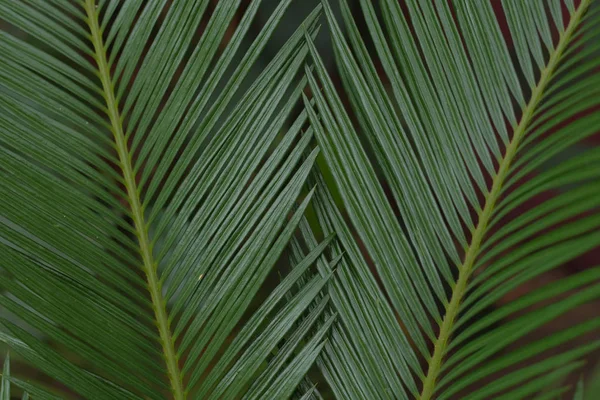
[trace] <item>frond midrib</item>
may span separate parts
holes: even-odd
[[[580,23],[583,15],[592,0],[582,0],[581,4],[570,20],[568,27],[561,35],[555,51],[551,53],[547,66],[542,72],[537,86],[533,90],[530,100],[507,148],[505,155],[501,161],[496,175],[493,180],[492,187],[485,199],[485,205],[479,216],[478,223],[466,252],[463,264],[459,268],[459,275],[449,303],[437,338],[434,345],[434,351],[429,363],[428,371],[424,380],[420,400],[430,400],[436,389],[435,384],[441,370],[442,362],[459,309],[467,289],[467,285],[476,260],[479,254],[482,242],[487,232],[487,228],[509,172],[520,145],[535,114],[536,110],[570,40]]]
[[[102,31],[99,25],[98,11],[95,0],[85,0],[85,8],[93,44],[95,57],[98,67],[98,71],[103,87],[103,92],[107,106],[107,110],[123,176],[136,234],[137,235],[145,273],[152,302],[172,392],[175,399],[180,400],[185,398],[181,373],[168,318],[165,301],[162,294],[162,286],[157,273],[157,265],[152,254],[152,248],[148,233],[148,227],[144,217],[143,209],[132,165],[132,158],[124,132],[117,101],[114,92],[114,87],[107,60],[105,47],[103,42]]]

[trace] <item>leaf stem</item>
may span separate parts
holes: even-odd
[[[479,221],[473,235],[463,263],[459,268],[459,275],[444,317],[429,365],[427,374],[424,380],[420,400],[431,400],[436,390],[435,383],[441,371],[442,363],[460,306],[467,290],[467,285],[484,238],[487,232],[487,228],[506,179],[509,174],[511,165],[516,155],[519,146],[534,116],[537,106],[541,100],[566,47],[577,28],[585,11],[589,5],[591,0],[582,0],[581,4],[572,17],[567,28],[561,35],[557,46],[544,70],[542,70],[539,82],[532,92],[531,98],[515,131],[512,139],[501,162],[497,173],[493,180],[492,188],[486,198],[484,208],[479,217]]]
[[[131,161],[131,156],[125,136],[108,64],[101,30],[99,26],[98,10],[94,0],[85,0],[85,7],[86,12],[100,77],[102,84],[109,117],[126,189],[136,233],[138,238],[143,265],[154,310],[155,316],[173,395],[176,400],[183,400],[185,396],[177,354],[175,350],[166,309],[166,303],[162,294],[162,286],[157,274],[157,266],[152,254],[152,249],[144,214]]]

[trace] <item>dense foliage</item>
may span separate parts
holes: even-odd
[[[263,0],[0,0],[0,340],[7,348],[0,399],[9,399],[12,390],[34,398],[143,399],[500,399],[584,397],[584,382],[574,387],[586,361],[594,361],[600,346],[600,313],[581,311],[600,300],[600,84],[600,5],[596,0],[472,1],[325,0],[300,22],[262,68],[258,63],[294,0],[276,0],[268,19],[254,32]],[[330,68],[314,41],[323,34],[329,38],[336,65]],[[562,275],[553,274],[576,262],[582,267]],[[565,325],[554,321],[572,313],[579,316]]]

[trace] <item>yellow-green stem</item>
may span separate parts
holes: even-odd
[[[173,395],[176,400],[181,400],[186,397],[183,389],[182,378],[166,311],[166,303],[163,297],[161,283],[157,274],[157,265],[153,258],[150,241],[131,160],[131,154],[128,149],[127,140],[125,136],[108,64],[101,30],[99,24],[98,11],[94,0],[86,0],[85,6],[99,74],[102,83],[108,114],[123,175],[136,233],[138,238],[143,265],[154,310],[156,321]]]
[[[463,264],[459,268],[459,275],[444,317],[437,340],[434,345],[434,350],[423,385],[420,400],[431,400],[436,390],[435,384],[441,370],[442,363],[460,306],[467,289],[467,285],[478,255],[496,204],[519,146],[535,113],[536,108],[542,98],[544,92],[548,85],[566,47],[570,40],[591,0],[582,0],[581,4],[572,17],[567,28],[561,36],[555,50],[551,55],[547,65],[541,74],[539,82],[532,92],[531,98],[516,129],[512,139],[501,162],[497,173],[493,180],[492,187],[486,198],[484,208],[479,217],[478,224],[473,234],[470,245],[466,253]]]

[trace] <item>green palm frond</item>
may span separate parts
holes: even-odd
[[[327,0],[299,20],[276,51],[265,57],[294,1],[230,0],[0,0],[0,342],[12,352],[5,357],[0,398],[10,398],[12,388],[34,398],[143,399],[526,399],[584,398],[582,366],[600,351],[600,314],[580,316],[575,323],[558,327],[552,322],[600,299],[600,262],[546,283],[549,273],[600,249],[600,147],[588,144],[600,130],[600,5],[597,0],[483,1]],[[319,34],[329,37],[336,66],[331,71],[314,43]],[[21,378],[20,365],[40,371],[33,380]]]
[[[316,34],[319,9],[314,10],[255,79],[249,73],[291,2],[281,0],[254,39],[248,33],[262,1],[249,2],[227,42],[222,41],[231,23],[239,14],[241,1],[219,1],[209,13],[209,1],[0,1],[2,23],[0,83],[1,267],[2,340],[20,357],[79,396],[90,399],[159,398],[285,398],[291,396],[319,353],[334,316],[321,292],[329,277],[316,275],[309,269],[331,239],[326,240],[291,268],[276,288],[261,299],[256,295],[294,233],[313,194],[303,189],[317,154],[310,131],[302,132],[307,113],[291,117],[306,81],[299,79],[308,51],[303,35]]]
[[[516,349],[510,346],[531,332],[576,307],[600,297],[600,269],[594,265],[584,271],[531,292],[481,317],[482,313],[514,289],[600,245],[599,193],[600,163],[598,148],[585,149],[570,157],[565,152],[599,131],[598,56],[599,13],[585,0],[576,6],[569,2],[564,24],[560,1],[524,2],[507,0],[502,3],[518,60],[514,64],[490,2],[407,2],[405,11],[395,0],[359,1],[369,38],[362,35],[346,0],[339,0],[345,34],[327,1],[323,1],[338,71],[351,108],[350,114],[314,47],[310,47],[316,71],[306,70],[316,106],[304,102],[333,183],[316,175],[318,187],[314,205],[321,228],[337,236],[332,255],[346,254],[332,285],[332,298],[340,317],[318,363],[337,398],[506,399],[525,398],[541,392],[582,366],[582,357],[599,348],[597,339],[540,360],[538,356],[585,334],[598,337],[600,320],[597,316]],[[553,190],[556,194],[534,209],[521,211],[536,196]],[[340,196],[350,224],[338,210],[326,187]],[[358,244],[363,244],[376,270],[371,270]],[[381,177],[389,187],[391,200],[380,183]],[[308,234],[305,240],[314,247],[314,238]]]

